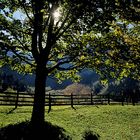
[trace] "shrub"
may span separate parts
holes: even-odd
[[[99,140],[100,136],[94,132],[90,130],[86,131],[85,131],[83,135],[83,139],[81,140]]]

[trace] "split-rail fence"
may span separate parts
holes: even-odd
[[[72,107],[75,105],[95,105],[112,104],[120,104],[124,105],[125,104],[129,104],[130,102],[134,105],[139,103],[140,100],[139,99],[135,100],[134,99],[126,98],[123,96],[112,96],[108,94],[109,95],[93,95],[92,93],[87,95],[86,94],[82,95],[78,95],[72,94],[68,95],[60,94],[54,94],[46,93],[45,98],[45,106],[50,106],[48,107],[54,106],[58,106],[69,105]],[[0,93],[0,105],[7,106],[15,106],[16,109],[17,107],[18,106],[33,106],[34,96],[34,94],[33,93],[17,92],[2,92],[4,93]]]

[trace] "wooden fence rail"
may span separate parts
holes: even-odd
[[[71,105],[69,106],[74,107],[74,105],[91,105],[108,104],[120,104],[124,105],[124,103],[127,103],[128,105],[128,100],[122,96],[118,96],[102,95],[95,95],[97,96],[90,94],[92,95],[72,95],[74,94],[69,95],[65,95],[59,94],[60,95],[50,94],[46,94],[45,97],[45,106],[49,106],[51,110],[51,106],[67,105]],[[17,107],[18,106],[32,106],[33,104],[34,98],[33,100],[34,94],[32,93],[16,92],[2,92],[4,93],[0,93],[0,105],[15,106],[16,109]],[[137,99],[137,101],[135,103],[139,103],[140,100]],[[132,104],[135,105],[134,103]]]

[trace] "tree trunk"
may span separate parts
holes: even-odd
[[[33,108],[31,120],[32,127],[34,136],[37,135],[39,136],[41,133],[44,127],[45,115],[45,90],[46,82],[47,74],[46,76],[45,66],[37,66],[36,71],[35,87],[34,103]]]

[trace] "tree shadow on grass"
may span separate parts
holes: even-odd
[[[68,135],[64,134],[66,133],[64,129],[58,126],[52,125],[51,123],[45,122],[45,125],[44,130],[41,130],[42,131],[40,136],[39,138],[35,138],[34,136],[34,132],[32,132],[31,125],[32,124],[28,121],[24,122],[23,122],[16,124],[11,124],[5,127],[1,128],[0,129],[0,140],[29,140],[34,139],[38,140],[36,139],[43,140],[71,140],[71,139]],[[39,132],[40,133],[40,129]]]

